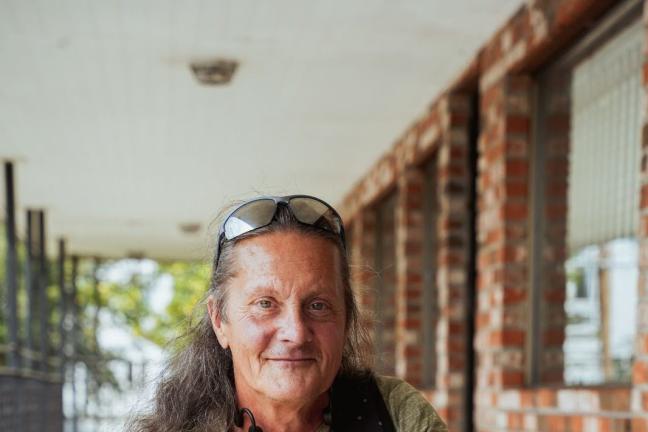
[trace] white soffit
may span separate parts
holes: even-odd
[[[135,252],[156,258],[206,258],[209,254],[210,223],[224,203],[260,192],[281,194],[299,192],[315,194],[335,204],[459,72],[491,34],[522,4],[521,0],[332,1],[176,1],[0,0],[0,157],[16,160],[18,218],[22,231],[25,208],[46,208],[51,255],[54,238],[65,236],[71,253],[119,257]],[[199,86],[190,72],[189,62],[227,57],[241,62],[231,84],[224,87]],[[199,222],[201,229],[192,235],[180,232],[179,224]]]

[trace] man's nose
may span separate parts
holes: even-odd
[[[292,306],[286,307],[281,315],[278,329],[279,337],[282,341],[300,344],[312,341],[312,331],[310,328],[308,320],[300,306]]]

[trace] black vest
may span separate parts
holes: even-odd
[[[375,378],[371,373],[365,375],[356,377],[337,377],[332,387],[331,402],[331,417],[327,418],[327,423],[331,424],[331,432],[395,432],[395,428],[392,420],[376,382]]]

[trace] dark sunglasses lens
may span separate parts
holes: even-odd
[[[226,238],[230,240],[253,230],[269,224],[274,216],[276,208],[275,202],[271,199],[262,199],[250,202],[242,206],[232,213],[225,223],[224,230]]]
[[[332,209],[327,205],[315,199],[303,197],[299,197],[290,199],[290,207],[294,215],[300,222],[326,229],[340,235],[341,229],[341,222]]]

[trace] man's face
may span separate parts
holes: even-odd
[[[325,239],[293,232],[275,232],[241,241],[234,249],[236,267],[234,276],[227,284],[226,320],[221,320],[210,301],[210,313],[215,332],[222,347],[231,349],[233,359],[235,382],[238,395],[259,396],[286,403],[312,401],[328,390],[340,366],[345,339],[345,309],[339,252],[333,244]]]

